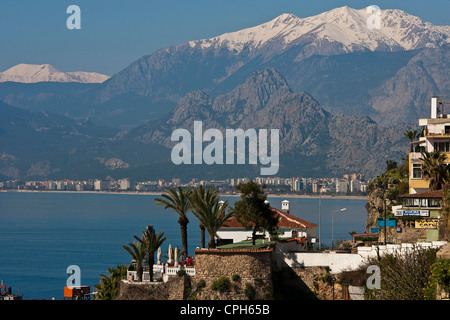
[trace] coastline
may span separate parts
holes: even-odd
[[[15,192],[38,193],[60,193],[79,194],[83,193],[90,194],[106,194],[129,195],[162,195],[162,192],[157,192],[145,191],[141,192],[133,191],[87,191],[59,190],[0,190],[0,192]],[[321,195],[319,198],[319,195],[309,195],[287,194],[268,194],[268,198],[292,198],[315,199],[320,199],[318,198],[327,199],[354,200],[367,200],[367,196],[359,195]],[[239,197],[239,194],[221,194],[221,196],[226,197]]]

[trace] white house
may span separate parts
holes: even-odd
[[[307,241],[311,243],[311,239],[316,237],[317,225],[302,219],[289,213],[289,201],[286,200],[282,201],[282,210],[272,207],[270,207],[278,218],[277,228],[280,239],[298,238],[302,238],[306,237]],[[252,229],[246,229],[233,217],[224,223],[217,233],[218,237],[225,243],[234,243],[246,240],[252,238]],[[266,232],[265,237],[270,237]],[[257,235],[262,235],[262,233],[257,233]]]

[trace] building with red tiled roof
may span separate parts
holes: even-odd
[[[289,213],[289,205],[286,199],[283,203],[283,210],[272,207],[270,207],[278,219],[277,230],[280,239],[297,238],[305,237],[310,242],[312,238],[316,238],[317,225],[313,223],[300,218]],[[252,229],[246,229],[238,222],[236,218],[233,217],[225,222],[219,230],[217,234],[221,240],[222,243],[234,243],[246,240],[252,238]],[[262,233],[257,233],[257,236],[262,236]],[[267,238],[268,234],[263,235]]]

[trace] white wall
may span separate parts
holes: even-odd
[[[245,240],[252,237],[252,230],[237,230],[233,231],[219,230],[216,234],[222,239],[233,239],[233,243],[239,242]],[[310,228],[305,230],[303,229],[297,229],[298,233],[297,232],[297,237],[306,237],[309,239],[316,237],[316,228]],[[280,238],[292,238],[292,230],[285,230],[284,234],[280,235]],[[266,231],[265,236],[267,238],[269,238],[269,235]],[[256,235],[262,235],[262,232],[257,232]]]
[[[224,239],[233,239],[233,243],[239,242],[242,241],[247,240],[247,237],[251,238],[252,236],[252,230],[246,230],[242,231],[218,231],[217,234],[219,238]]]
[[[412,244],[390,245],[381,246],[359,247],[357,254],[328,252],[284,252],[276,251],[276,262],[278,267],[317,267],[321,266],[330,268],[330,273],[339,273],[346,270],[355,270],[367,262],[369,258],[376,257],[379,249],[380,255],[397,252],[401,253],[413,249],[413,246],[417,246],[425,248],[439,248],[448,242],[443,241],[435,241],[431,242],[428,242]]]

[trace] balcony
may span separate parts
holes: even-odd
[[[411,161],[416,160],[421,160],[423,158],[421,153],[417,152],[410,152],[409,155]]]
[[[440,138],[450,138],[450,126],[445,126],[445,129],[433,131],[434,132],[430,132],[430,129],[425,129],[424,132],[424,137],[433,139]],[[450,121],[450,120],[446,120],[449,121]]]
[[[182,265],[174,266],[169,266],[165,264],[156,265],[156,263],[153,267],[153,271],[154,279],[160,281],[167,282],[169,276],[176,276],[179,271],[184,270],[188,276],[195,276],[195,267],[180,266]],[[137,271],[131,271],[127,270],[127,281],[134,282],[132,281],[137,281]],[[148,271],[144,271],[142,277],[142,282],[150,282],[150,275]]]

